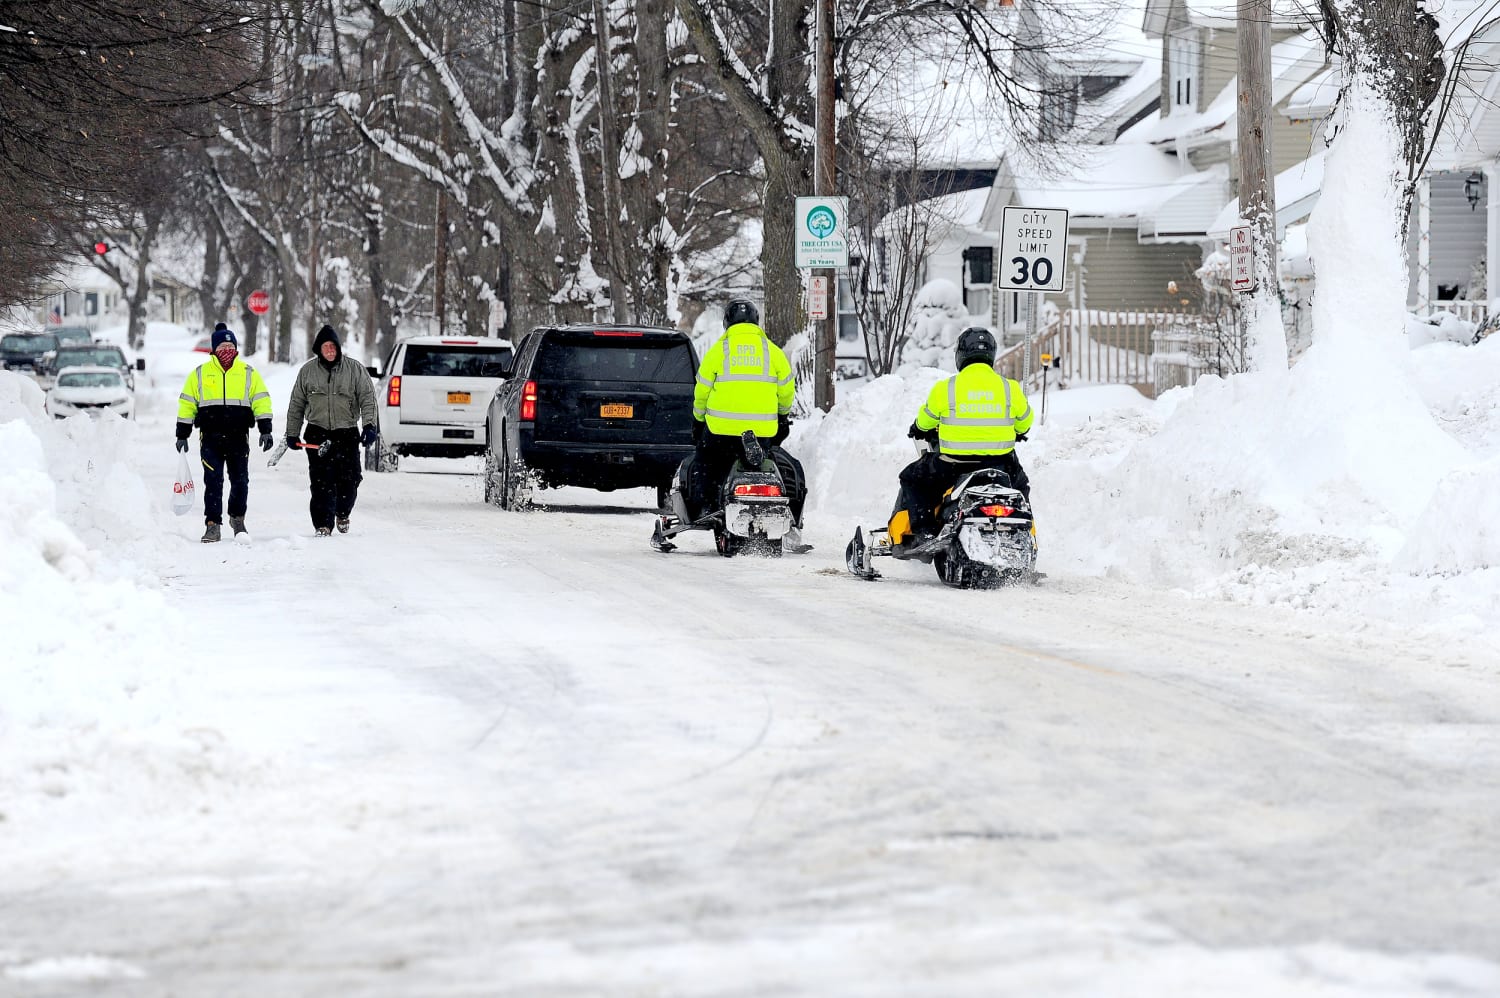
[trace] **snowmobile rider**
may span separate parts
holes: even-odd
[[[312,523],[318,536],[329,536],[336,525],[339,532],[347,534],[361,476],[360,446],[372,447],[378,438],[376,398],[371,378],[365,367],[344,355],[336,331],[325,323],[314,339],[315,356],[301,367],[292,390],[287,412],[286,441],[290,448],[304,441],[313,447],[307,450],[311,496],[309,507]],[[328,452],[320,456],[315,446],[330,441]]]
[[[206,528],[201,540],[207,543],[220,541],[224,474],[227,468],[230,483],[228,510],[230,524],[236,536],[246,532],[244,520],[248,497],[249,429],[258,425],[260,446],[264,452],[274,446],[271,397],[260,374],[239,358],[235,333],[222,322],[216,325],[210,344],[213,356],[188,375],[180,396],[176,433],[176,450],[187,453],[188,439],[194,426],[198,427],[200,460],[205,471],[203,492]]]
[[[741,435],[746,429],[769,442],[768,453],[780,468],[800,470],[793,458],[778,447],[790,430],[790,415],[795,395],[795,381],[789,362],[781,348],[771,342],[759,324],[759,312],[749,300],[735,299],[724,309],[725,333],[706,352],[697,373],[693,410],[695,452],[688,472],[684,497],[690,516],[696,521],[709,510],[710,494],[742,454]],[[800,525],[805,493],[783,472],[794,522]],[[794,481],[806,480],[798,473]]]
[[[893,543],[902,543],[908,534],[935,534],[939,528],[935,510],[946,493],[966,474],[981,468],[997,468],[1008,473],[1014,486],[1029,498],[1029,481],[1013,448],[1032,427],[1033,411],[1019,383],[996,372],[993,366],[997,351],[996,340],[987,328],[971,327],[961,332],[955,347],[956,375],[936,383],[907,433],[911,438],[935,441],[939,450],[925,454],[900,472],[901,491],[889,527]]]

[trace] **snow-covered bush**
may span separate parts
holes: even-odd
[[[1406,324],[1406,333],[1409,345],[1414,348],[1437,342],[1447,342],[1468,343],[1472,342],[1476,325],[1452,313],[1438,312],[1424,318],[1408,317]]]
[[[952,368],[951,351],[959,334],[970,321],[961,290],[951,280],[935,279],[927,283],[919,290],[915,300],[909,333],[902,357],[899,373],[910,373],[926,367]]]

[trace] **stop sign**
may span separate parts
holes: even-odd
[[[246,306],[253,313],[257,315],[264,315],[270,311],[270,295],[265,289],[257,289],[250,293],[246,300]]]

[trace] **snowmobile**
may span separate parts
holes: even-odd
[[[653,549],[664,553],[676,549],[671,539],[687,530],[712,530],[718,553],[727,558],[740,553],[777,557],[786,549],[798,553],[808,548],[796,537],[790,499],[784,492],[781,473],[753,432],[745,431],[740,438],[742,453],[728,471],[720,488],[718,508],[704,512],[696,521],[689,517],[684,494],[684,478],[691,459],[684,461],[674,474],[665,510],[657,516],[650,544]]]
[[[942,583],[957,588],[990,588],[1037,580],[1035,527],[1030,504],[1002,469],[982,468],[966,474],[949,490],[935,512],[940,526],[936,534],[918,535],[902,532],[902,543],[895,543],[891,529],[895,519],[905,519],[904,513],[895,514],[892,525],[871,529],[868,540],[859,526],[846,549],[846,566],[853,575],[872,581],[882,576],[872,567],[873,558],[886,557],[931,563]]]

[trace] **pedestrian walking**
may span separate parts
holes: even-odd
[[[238,356],[237,337],[222,321],[211,335],[212,357],[189,374],[180,395],[176,434],[176,449],[186,454],[193,429],[198,429],[200,461],[204,469],[203,491],[206,530],[201,539],[205,544],[220,541],[225,473],[230,482],[227,510],[235,537],[246,533],[245,518],[248,499],[249,430],[258,426],[261,450],[266,451],[274,445],[271,397],[260,374]]]
[[[378,437],[376,400],[373,383],[365,367],[343,354],[339,337],[331,325],[323,325],[314,341],[315,356],[299,369],[288,406],[286,437],[289,448],[307,444],[311,495],[309,509],[312,523],[319,536],[329,536],[334,529],[347,534],[361,476],[360,446],[371,447]],[[316,446],[328,442],[327,451],[320,455]]]

